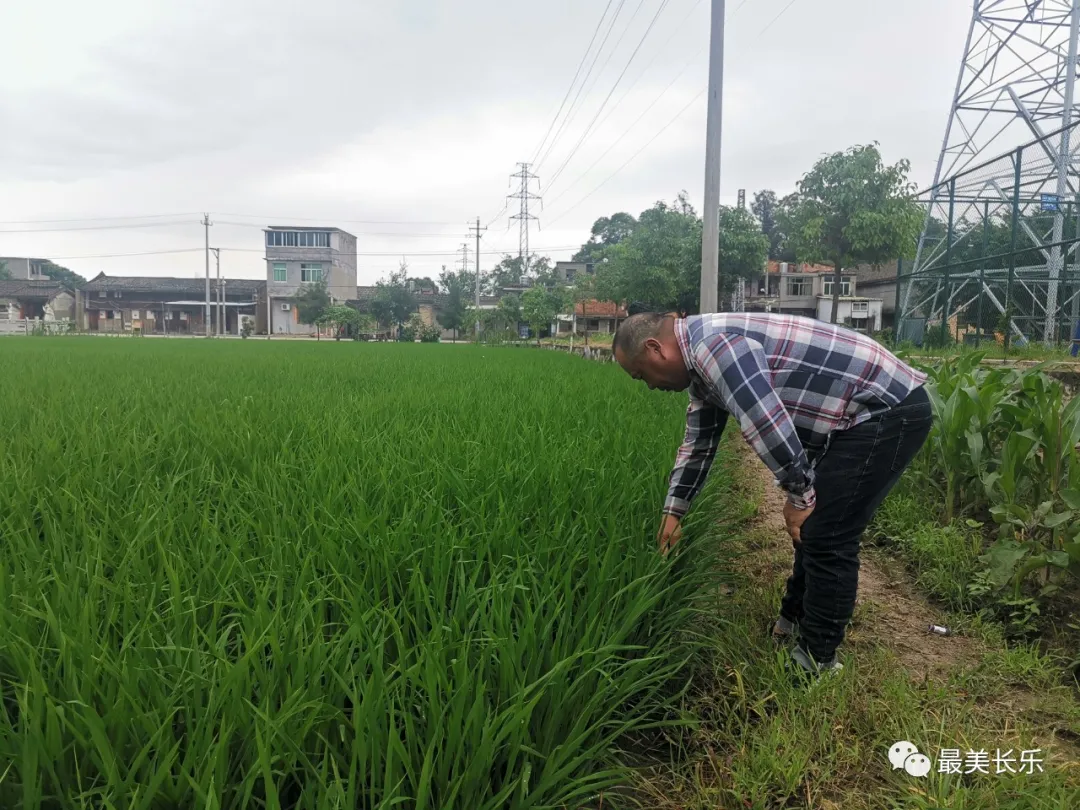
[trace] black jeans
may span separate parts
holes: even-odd
[[[927,392],[921,386],[909,395],[902,403],[852,428],[834,433],[826,451],[817,461],[815,486],[818,503],[801,530],[801,543],[796,549],[793,569],[781,606],[781,616],[800,625],[801,643],[818,662],[831,661],[853,614],[857,594],[860,544],[864,530],[882,502],[926,440],[934,420]]]

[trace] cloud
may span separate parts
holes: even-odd
[[[174,224],[127,230],[0,234],[4,254],[72,256],[202,247],[197,211],[211,210],[218,222],[211,238],[227,249],[228,273],[252,276],[263,274],[260,226],[296,218],[319,220],[357,232],[362,251],[407,254],[418,273],[436,273],[465,239],[467,220],[492,221],[484,244],[516,252],[517,234],[498,213],[517,162],[533,159],[606,6],[603,2],[502,0],[378,2],[214,0],[101,0],[92,6],[57,0],[0,6],[6,63],[24,67],[0,73],[0,181],[0,220],[22,220],[190,212]],[[820,154],[870,140],[879,140],[888,160],[910,157],[918,180],[933,170],[969,10],[924,0],[882,6],[859,0],[798,2],[762,35],[782,6],[765,0],[730,11],[725,71],[722,196],[732,203],[739,188],[788,190]],[[685,189],[696,202],[702,191],[705,97],[674,119],[705,85],[708,2],[671,0],[579,149],[570,153],[620,74],[658,5],[625,2],[604,54],[596,61],[573,121],[538,168],[545,208],[530,243],[540,247],[580,244],[595,217],[625,209],[634,214]],[[197,253],[69,261],[80,272],[198,273],[204,258]],[[371,280],[396,265],[395,257],[360,257],[361,279]],[[411,221],[413,225],[364,224],[355,220]]]

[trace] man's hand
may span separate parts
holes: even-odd
[[[814,507],[801,510],[797,509],[789,502],[784,505],[783,514],[787,532],[791,537],[794,545],[797,546],[801,543],[801,529],[803,525],[813,512]]]
[[[663,556],[667,556],[670,550],[678,543],[681,536],[681,523],[679,519],[673,515],[665,514],[660,528],[657,535],[657,539],[660,551]]]

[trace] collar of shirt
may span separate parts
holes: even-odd
[[[695,367],[692,361],[692,353],[689,340],[689,335],[685,319],[681,318],[676,318],[674,322],[674,330],[685,367],[692,375],[697,373]]]

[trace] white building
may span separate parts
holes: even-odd
[[[265,230],[268,313],[272,334],[314,334],[315,326],[299,323],[296,297],[305,285],[324,281],[333,303],[342,303],[357,297],[357,242],[356,237],[337,228],[296,226],[271,226]]]

